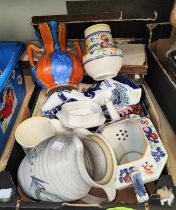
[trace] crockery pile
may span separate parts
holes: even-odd
[[[18,171],[18,178],[20,187],[29,197],[40,200],[57,202],[81,200],[90,201],[89,192],[92,187],[101,188],[106,192],[109,201],[115,200],[117,190],[123,189],[133,185],[139,202],[146,202],[149,198],[145,189],[144,184],[158,179],[167,160],[167,153],[152,123],[149,118],[145,117],[139,104],[142,92],[141,88],[126,76],[117,76],[122,66],[123,55],[121,50],[114,45],[110,28],[107,24],[99,24],[92,26],[85,30],[86,48],[86,53],[83,57],[84,70],[96,81],[103,80],[89,85],[79,84],[82,74],[81,61],[81,49],[77,47],[79,57],[73,56],[70,51],[66,51],[65,32],[65,26],[56,27],[56,22],[52,22],[40,24],[38,29],[42,36],[45,48],[43,49],[46,53],[45,59],[49,61],[51,57],[54,58],[51,63],[41,64],[43,57],[36,66],[32,63],[32,70],[36,80],[41,87],[48,88],[63,87],[56,90],[52,94],[42,106],[43,117],[35,117],[25,120],[16,130],[16,139],[24,149],[26,155],[21,164]],[[79,85],[83,87],[81,90],[71,89],[67,87],[71,85]],[[80,77],[72,83],[76,71],[80,71]],[[69,56],[72,58],[72,64],[69,68],[69,62],[63,59]],[[28,49],[29,53],[29,57],[31,60],[31,44]],[[45,85],[47,73],[52,82],[51,84],[49,79]],[[31,126],[34,130],[31,134],[27,132]],[[48,38],[49,31],[53,33],[50,41]],[[60,35],[58,42],[56,34]],[[77,60],[79,68],[75,65]],[[58,27],[61,31],[57,33]]]

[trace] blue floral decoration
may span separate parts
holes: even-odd
[[[100,85],[99,84],[95,84],[94,86],[85,91],[84,92],[84,96],[89,97],[91,99],[95,97],[95,93],[97,90],[101,90]]]
[[[46,190],[44,186],[42,185],[45,184],[49,184],[46,182],[42,181],[42,180],[37,178],[33,175],[32,177],[31,175],[32,183],[31,181],[30,191],[33,187],[33,189],[35,193],[36,198],[39,200],[40,200],[40,194],[44,192],[46,192]]]
[[[148,140],[154,143],[159,143],[158,138],[159,138],[157,133],[153,131],[151,127],[143,127],[143,129]]]
[[[116,108],[118,108],[129,105],[129,98],[127,94],[127,89],[121,85],[120,84],[116,84],[115,82],[116,87],[113,91],[112,98],[113,104],[114,104]]]
[[[151,153],[154,158],[156,162],[159,162],[162,156],[163,158],[165,155],[165,153],[160,149],[162,148],[158,147],[157,146],[156,151],[151,151]]]
[[[33,188],[35,188],[40,191],[42,190],[46,190],[42,184],[45,184],[43,183],[47,184],[49,184],[45,182],[40,179],[36,178],[33,174],[33,176],[31,176],[32,182],[31,183],[30,190]]]
[[[120,171],[119,180],[121,183],[125,182],[126,183],[130,183],[131,181],[130,175],[132,171],[132,170],[134,167],[133,166],[129,168],[125,168],[121,170]]]
[[[57,118],[56,115],[62,108],[62,105],[66,103],[71,102],[77,101],[77,100],[73,98],[69,98],[69,99],[63,95],[65,94],[62,93],[62,91],[58,91],[58,96],[62,101],[63,103],[57,106],[52,109],[45,111],[43,111],[43,116],[47,117],[51,119],[53,119]],[[64,92],[71,92],[66,90],[65,90]]]

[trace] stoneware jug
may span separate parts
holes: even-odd
[[[66,45],[66,25],[63,23],[58,24],[56,21],[52,21],[48,22],[39,24],[36,30],[36,34],[40,42],[41,42],[42,48],[40,48],[33,44],[29,44],[27,47],[27,51],[31,68],[32,73],[37,84],[44,89],[56,89],[63,85],[68,87],[77,85],[82,80],[83,74],[83,67],[81,62],[82,60],[82,50],[78,42],[75,42],[75,47],[68,52]],[[34,65],[34,60],[33,51],[36,53],[42,53],[42,57],[39,57],[38,62]],[[71,52],[75,49],[77,50],[78,57]]]
[[[116,190],[115,185],[117,166],[115,156],[111,148],[102,135],[98,134],[83,135],[79,137],[72,132],[71,134],[60,135],[50,138],[42,142],[27,154],[20,165],[18,172],[18,181],[21,188],[29,197],[39,200],[56,202],[73,201],[80,199],[87,195],[92,187],[101,188],[105,191],[110,202],[116,197]]]

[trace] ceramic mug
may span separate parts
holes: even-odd
[[[32,117],[22,122],[17,128],[15,132],[15,138],[17,142],[21,145],[25,152],[26,153],[37,145],[44,140],[53,136],[67,132],[63,125],[61,124],[59,120],[55,119],[49,119],[45,117]]]

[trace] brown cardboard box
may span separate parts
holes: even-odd
[[[72,204],[64,203],[40,202],[31,201],[22,194],[18,188],[15,205],[10,201],[2,205],[0,204],[0,209],[88,209],[106,209],[110,207],[126,207],[134,209],[152,209],[156,210],[162,208],[159,199],[152,196],[149,202],[149,207],[145,204],[137,204],[133,189],[132,188],[119,192],[116,200],[110,203],[94,204],[84,204],[80,201]],[[108,17],[104,22],[108,23],[112,27],[113,37],[121,40],[133,43],[145,44],[145,37],[146,23],[150,23],[157,20],[154,18],[148,18],[147,16],[137,19],[126,19],[122,21],[121,16],[116,14],[116,18],[112,20]],[[143,99],[142,99],[146,112],[150,117],[161,137],[165,146],[167,146],[169,140],[172,144],[172,149],[174,149],[174,133],[160,108],[147,84],[143,84]],[[24,155],[23,151],[17,143],[14,144],[14,132],[12,132],[11,140],[7,149],[5,152],[2,168],[10,172],[10,176],[7,177],[9,181],[5,187],[11,186],[11,176],[16,186],[17,186],[17,182],[16,175],[18,167]],[[27,117],[32,113],[36,111],[34,107],[40,107],[43,102],[42,93],[39,95],[40,91],[37,87],[34,91],[34,85],[31,81],[31,77],[26,75],[27,82],[28,95],[22,109],[19,114],[17,124]],[[92,20],[86,21],[70,22],[68,21],[68,29],[69,31],[68,38],[79,39],[83,38],[83,32],[86,27],[92,24]],[[166,147],[168,152],[169,154],[169,160],[166,168],[163,172],[164,177],[160,177],[167,182],[168,176],[171,180],[170,174],[174,176],[172,165],[174,162],[174,151],[170,150]],[[156,183],[149,183],[147,188],[151,195],[156,193]],[[34,22],[48,20],[53,17],[35,17],[31,20]],[[131,68],[128,72],[133,75],[140,72],[138,67],[134,67],[134,72]],[[103,197],[102,191],[93,191],[91,192]],[[2,172],[0,174],[0,183],[2,183],[4,178],[1,179]],[[96,23],[98,19],[94,16]],[[102,21],[101,16],[98,22]],[[57,19],[59,17],[53,16]],[[3,178],[5,173],[3,172]],[[144,75],[146,72],[141,74]],[[174,209],[174,207],[169,209]]]

